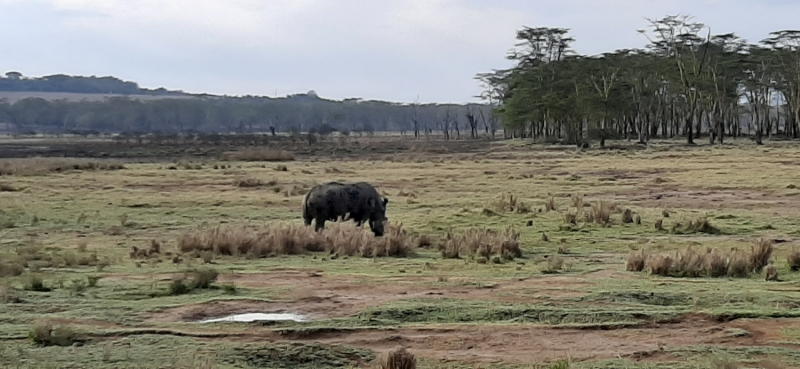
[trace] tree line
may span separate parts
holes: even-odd
[[[240,134],[260,132],[272,133],[307,132],[326,134],[337,131],[343,133],[356,132],[397,131],[416,136],[436,134],[448,138],[473,138],[493,136],[500,127],[498,118],[493,116],[491,109],[483,104],[406,104],[356,99],[337,101],[320,98],[313,91],[284,98],[254,97],[228,97],[210,96],[145,100],[130,96],[109,97],[102,101],[85,101],[49,100],[41,98],[26,98],[13,103],[0,99],[0,123],[10,124],[16,133],[72,133],[81,134],[104,133],[155,133],[172,134],[195,133],[233,133]]]
[[[575,40],[565,28],[539,28],[523,27],[516,35],[517,44],[506,57],[515,63],[512,68],[476,75],[485,88],[482,96],[496,110],[509,134],[519,137],[558,139],[580,144],[589,139],[599,140],[602,147],[609,138],[635,138],[642,144],[655,137],[685,137],[689,144],[706,134],[711,143],[723,142],[725,136],[752,136],[760,144],[764,136],[798,137],[800,133],[800,31],[788,30],[774,32],[757,44],[750,43],[733,33],[713,35],[708,27],[685,16],[677,15],[649,21],[650,29],[638,31],[649,41],[645,49],[624,49],[593,56],[580,55],[570,47]]]

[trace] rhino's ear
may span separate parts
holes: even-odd
[[[385,208],[389,202],[389,199],[385,197],[383,199],[383,204]]]

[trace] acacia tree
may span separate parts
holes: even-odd
[[[781,93],[790,112],[787,127],[787,133],[796,139],[800,134],[800,31],[794,30],[784,30],[782,31],[772,32],[770,37],[762,41],[763,44],[771,49],[770,57],[773,61],[772,65],[775,67],[776,71],[774,88]]]
[[[477,75],[485,90],[480,96],[495,106],[492,111],[500,116],[507,136],[541,138],[566,142],[580,142],[585,132],[603,146],[609,137],[638,137],[638,143],[647,143],[651,138],[684,136],[690,145],[702,134],[709,133],[709,143],[723,143],[727,134],[735,138],[742,135],[741,117],[748,112],[756,141],[762,143],[762,135],[783,134],[794,137],[800,136],[800,31],[776,31],[760,45],[751,45],[734,34],[713,35],[708,27],[685,16],[669,16],[650,22],[650,31],[641,31],[650,42],[645,49],[621,50],[596,56],[578,56],[568,47],[573,40],[566,29],[525,27],[517,32],[517,42],[508,57],[515,65],[511,68]]]

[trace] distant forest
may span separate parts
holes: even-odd
[[[423,135],[435,132],[446,137],[478,137],[480,131],[483,135],[494,135],[500,125],[486,104],[410,104],[352,99],[337,101],[320,98],[314,91],[278,98],[248,96],[234,97],[207,95],[192,95],[177,91],[141,89],[135,82],[128,82],[112,77],[86,77],[59,75],[36,78],[28,78],[17,72],[10,72],[0,79],[0,91],[27,92],[50,92],[117,95],[98,100],[71,101],[28,97],[12,103],[0,99],[0,128],[5,124],[13,133],[69,133],[82,134],[105,133],[260,133],[311,132],[327,134],[337,131],[344,134],[354,132],[399,131],[414,135]],[[157,99],[141,99],[143,95],[164,97]]]
[[[579,143],[587,139],[599,140],[602,147],[607,139],[618,137],[637,138],[642,144],[654,137],[684,137],[690,145],[701,135],[709,137],[709,143],[722,142],[725,136],[751,136],[760,144],[763,137],[800,138],[800,30],[775,31],[758,43],[750,43],[733,33],[713,34],[707,26],[688,17],[678,15],[649,20],[649,29],[640,30],[643,40],[650,41],[644,49],[624,49],[593,56],[580,55],[571,48],[575,40],[565,28],[523,28],[518,31],[516,47],[507,55],[515,64],[513,68],[478,75],[485,87],[484,96],[496,102],[506,130],[514,136],[546,139],[556,137],[568,142]]]

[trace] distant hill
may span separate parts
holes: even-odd
[[[6,100],[12,104],[24,99],[31,98],[38,98],[50,101],[62,100],[70,102],[90,101],[91,102],[102,102],[109,98],[123,97],[135,100],[145,101],[165,99],[190,99],[196,97],[191,95],[153,95],[133,94],[129,95],[117,94],[91,93],[57,92],[21,91],[0,91],[0,100]]]
[[[39,77],[26,77],[18,72],[7,72],[4,77],[0,77],[0,91],[7,92],[45,92],[94,94],[130,95],[173,96],[184,96],[189,95],[181,91],[172,91],[161,88],[152,90],[139,87],[137,83],[123,80],[112,76],[100,77],[92,76],[88,77],[80,76],[72,76],[61,74]]]

